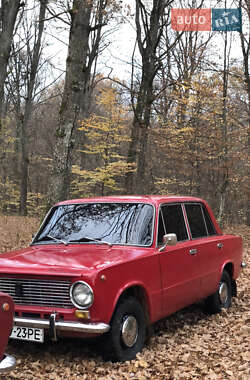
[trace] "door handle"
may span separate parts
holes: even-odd
[[[195,255],[197,253],[197,249],[190,249],[189,254],[191,255]]]
[[[219,249],[223,248],[223,243],[218,243],[217,246]]]

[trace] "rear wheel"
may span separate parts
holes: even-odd
[[[223,308],[227,309],[230,307],[232,298],[232,281],[230,276],[228,272],[227,271],[223,271],[222,275],[217,291],[206,299],[206,307],[208,312],[212,314],[218,313],[221,312],[222,307]]]
[[[104,360],[121,361],[131,360],[134,359],[137,353],[140,352],[144,345],[146,337],[146,320],[143,308],[139,301],[136,298],[130,297],[119,302],[112,318],[110,331],[104,336],[105,340],[103,354]]]

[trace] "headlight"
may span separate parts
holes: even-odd
[[[75,307],[80,308],[86,308],[90,307],[93,303],[94,299],[93,291],[91,287],[86,283],[82,281],[78,281],[73,284],[70,289],[70,295],[71,301],[74,305]]]

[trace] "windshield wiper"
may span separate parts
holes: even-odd
[[[55,241],[56,242],[63,243],[64,245],[68,245],[68,242],[61,239],[56,238],[48,234],[46,235],[37,241],[40,241],[46,239],[47,237]]]
[[[100,240],[96,238],[86,237],[82,237],[82,238],[75,240],[71,240],[68,242],[80,242],[85,240],[90,241],[97,242],[95,243],[102,244],[106,244],[110,246],[114,245],[113,244],[109,242],[102,240]]]

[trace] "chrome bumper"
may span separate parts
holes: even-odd
[[[13,370],[16,364],[15,358],[9,355],[4,355],[3,359],[0,362],[0,374],[5,372]]]
[[[57,331],[63,331],[84,333],[93,334],[102,334],[109,331],[110,327],[108,324],[102,323],[91,323],[71,322],[56,320],[56,313],[51,313],[49,320],[41,319],[36,319],[20,317],[14,317],[14,325],[19,326],[26,327],[41,328],[50,330],[51,339],[56,340],[57,338]]]

